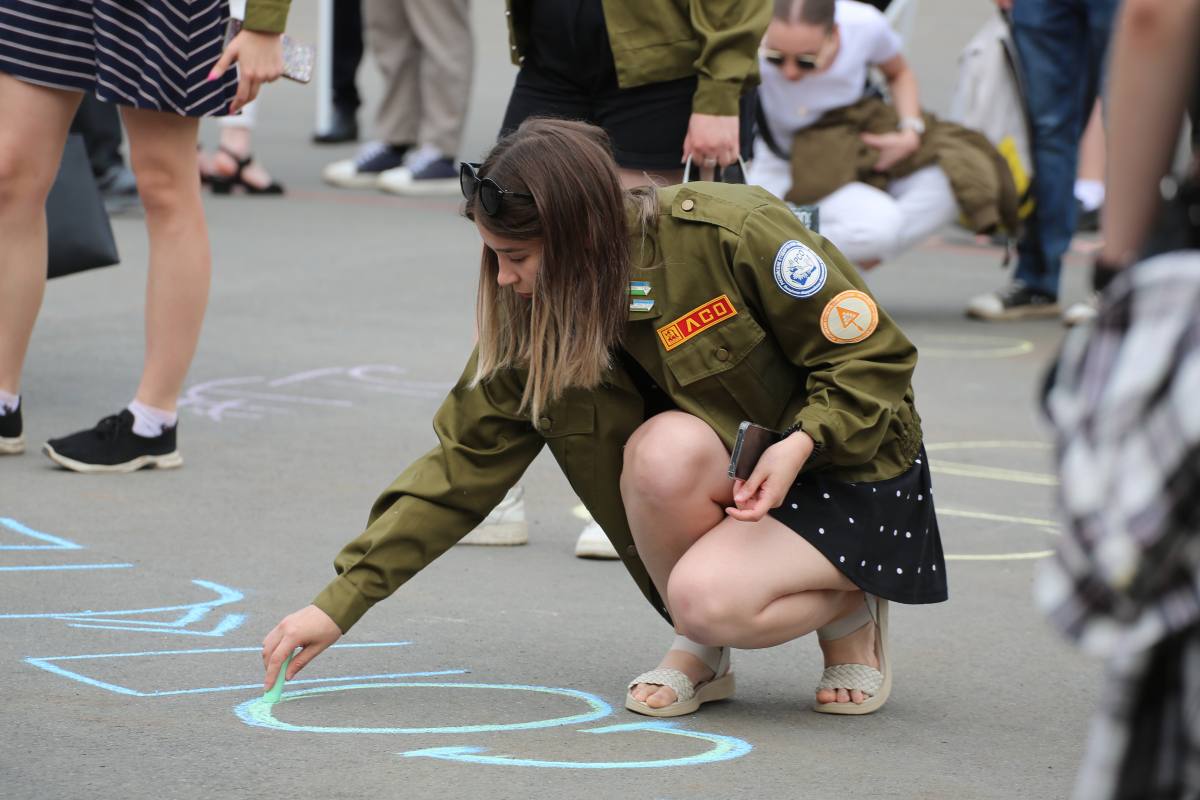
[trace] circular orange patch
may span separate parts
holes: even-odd
[[[878,313],[876,304],[870,296],[860,290],[848,290],[840,293],[829,301],[822,312],[821,324],[822,332],[829,341],[840,344],[860,342],[870,336],[876,329],[878,322]]]

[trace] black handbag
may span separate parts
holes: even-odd
[[[92,171],[83,138],[79,133],[68,136],[59,170],[46,202],[48,237],[48,277],[52,278],[119,263],[118,251],[106,210]]]

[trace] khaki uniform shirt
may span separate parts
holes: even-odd
[[[771,3],[766,0],[603,0],[603,10],[620,88],[628,88],[694,76],[699,78],[693,101],[693,112],[736,117],[742,92],[758,83],[758,48],[771,16]],[[512,63],[520,65],[528,49],[528,0],[506,0]]]
[[[290,0],[248,0],[245,13],[244,26],[247,30],[274,33],[282,33],[285,29],[287,17],[290,5]]]
[[[632,280],[650,284],[651,310],[630,312],[623,346],[680,409],[707,422],[730,449],[743,419],[781,430],[799,425],[818,445],[804,470],[823,470],[843,481],[872,481],[894,477],[908,468],[922,443],[910,382],[917,356],[915,348],[882,309],[877,308],[855,270],[831,244],[804,228],[781,202],[757,187],[694,183],[660,190],[658,226],[631,225]],[[632,577],[657,611],[668,613],[634,547],[619,489],[624,444],[644,420],[643,399],[617,359],[600,388],[569,390],[533,421],[519,410],[525,375],[515,368],[473,388],[474,355],[433,421],[439,444],[409,467],[375,502],[366,531],[342,550],[335,562],[338,577],[313,601],[345,631],[374,603],[385,598],[474,528],[516,482],[544,445],[548,445],[576,493],[613,542]]]

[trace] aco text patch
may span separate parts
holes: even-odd
[[[726,295],[722,295],[690,311],[662,328],[657,329],[657,333],[664,348],[669,351],[677,347],[698,334],[734,316],[738,313]]]

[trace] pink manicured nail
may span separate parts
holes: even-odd
[[[206,81],[213,81],[219,77],[219,73],[214,69],[208,75]]]

